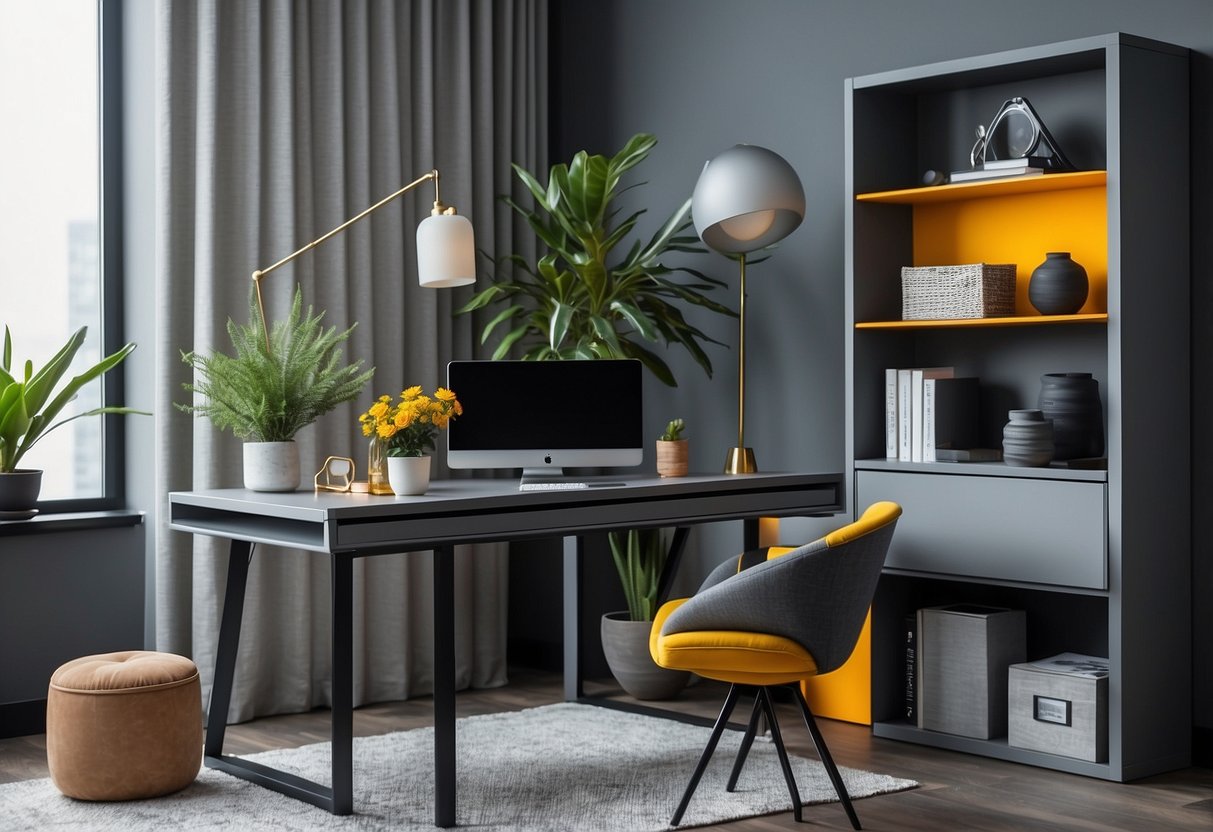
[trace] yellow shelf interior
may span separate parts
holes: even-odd
[[[902,328],[1004,326],[1107,321],[1107,206],[1106,171],[1051,174],[857,195],[858,201],[907,206],[912,213],[913,235],[912,262],[904,265],[935,266],[981,263],[1008,263],[1016,265],[1016,294],[1014,316],[941,322],[905,321],[861,322],[856,327]],[[1028,285],[1033,270],[1044,261],[1047,252],[1066,251],[1087,270],[1089,289],[1087,300],[1075,316],[1041,316],[1028,300]]]

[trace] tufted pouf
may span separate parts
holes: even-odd
[[[48,765],[53,782],[66,796],[86,800],[126,800],[153,797],[179,790],[192,783],[199,771],[202,753],[202,715],[198,669],[190,659],[171,654],[145,651],[129,651],[83,657],[63,664],[51,677],[48,695],[46,740]]]

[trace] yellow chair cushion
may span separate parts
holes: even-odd
[[[792,640],[770,634],[727,630],[695,631],[661,635],[661,629],[667,617],[688,599],[678,599],[662,606],[654,620],[650,641],[650,651],[656,663],[665,668],[691,671],[704,677],[732,683],[759,685],[774,685],[798,681],[816,674],[817,667],[813,657],[802,647]]]

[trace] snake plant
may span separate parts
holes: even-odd
[[[59,389],[59,384],[85,340],[87,327],[79,328],[49,362],[35,373],[32,361],[26,360],[23,370],[14,376],[11,333],[6,325],[0,376],[0,473],[10,473],[16,470],[23,456],[43,437],[56,428],[78,418],[103,414],[149,414],[121,406],[104,406],[55,421],[65,406],[75,398],[82,387],[122,362],[135,347],[135,343],[129,343],[67,382]]]

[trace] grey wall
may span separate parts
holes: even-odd
[[[704,160],[739,141],[763,145],[782,153],[799,172],[809,201],[806,220],[771,260],[750,270],[747,390],[747,443],[755,448],[760,468],[841,469],[843,461],[843,203],[843,82],[846,77],[1121,30],[1192,48],[1193,279],[1192,283],[1194,506],[1213,499],[1213,441],[1204,426],[1210,412],[1213,366],[1203,359],[1213,346],[1213,288],[1205,271],[1213,258],[1211,237],[1210,102],[1213,97],[1213,5],[1206,0],[1067,0],[1024,0],[1011,9],[969,0],[750,0],[600,0],[594,3],[554,3],[553,154],[563,160],[582,148],[609,154],[637,131],[654,132],[661,141],[642,173],[649,184],[632,195],[655,223],[690,194]],[[654,383],[645,393],[650,435],[674,414],[689,420],[694,468],[717,470],[734,441],[736,381],[734,353],[718,348],[711,353],[718,370],[710,382],[691,361],[672,356],[680,388],[671,392]],[[1194,533],[1195,723],[1213,727],[1213,606],[1206,602],[1213,588],[1213,559],[1206,534]],[[733,536],[705,534],[699,540],[701,566],[731,552]],[[734,327],[727,322],[707,319],[701,325],[720,340],[735,344]],[[718,257],[704,260],[714,275],[737,282],[729,263]],[[784,522],[785,539],[808,535],[818,526]]]

